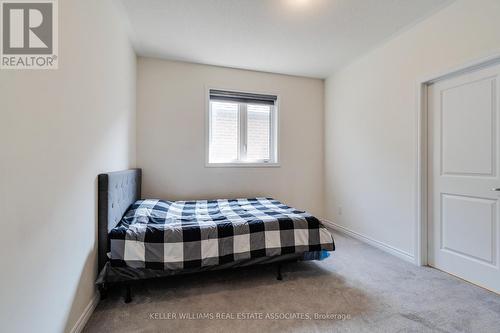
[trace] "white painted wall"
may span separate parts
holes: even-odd
[[[111,1],[93,0],[59,0],[59,69],[51,71],[41,70],[36,71],[0,70],[0,149],[1,153],[0,194],[1,229],[0,240],[1,284],[0,319],[2,332],[63,332],[71,329],[95,294],[94,285],[96,274],[96,208],[97,174],[106,171],[124,169],[135,165],[135,75],[136,59],[121,20]]]
[[[441,72],[475,59],[487,56],[500,50],[500,0],[463,0],[454,3],[422,22],[397,36],[327,79],[325,86],[325,208],[327,218],[344,227],[413,255],[415,247],[417,169],[417,92],[416,83],[419,78]],[[343,209],[339,215],[338,207]]]
[[[296,207],[308,210],[315,214],[323,214],[323,80],[312,79],[210,66],[160,60],[140,57],[138,61],[137,106],[138,113],[137,142],[137,162],[143,169],[143,188],[145,196],[169,199],[190,199],[271,196]],[[207,87],[230,89],[253,92],[273,93],[279,95],[279,168],[205,168],[205,141],[206,91]]]
[[[128,168],[136,164],[135,96],[137,91],[137,164],[144,168],[144,196],[171,199],[233,197],[267,195],[325,217],[347,228],[411,254],[415,247],[416,131],[416,82],[419,78],[500,50],[500,2],[493,0],[459,1],[393,39],[329,78],[325,85],[326,111],[323,115],[323,81],[289,76],[143,58],[139,58],[137,89],[135,80],[136,60],[120,18],[111,1],[91,0],[60,0],[60,69],[53,71],[0,71],[0,209],[1,213],[0,256],[2,271],[0,314],[2,330],[10,332],[57,332],[70,330],[93,297],[96,269],[96,175],[101,172]],[[205,168],[205,136],[206,90],[208,86],[246,91],[274,93],[280,95],[280,168]],[[323,133],[325,137],[325,159],[323,155]]]

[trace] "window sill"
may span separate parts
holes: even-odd
[[[207,168],[262,168],[260,167],[267,168],[265,167],[275,168],[280,167],[280,163],[206,163],[205,166]]]

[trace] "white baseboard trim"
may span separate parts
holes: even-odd
[[[82,331],[93,312],[99,302],[99,293],[96,293],[92,299],[86,307],[74,326],[70,331],[72,333],[78,333],[82,332]]]
[[[393,255],[399,258],[414,264],[415,260],[414,255],[396,248],[387,244],[371,238],[354,231],[350,230],[350,229],[325,219],[320,220],[327,226],[337,231],[368,244]]]

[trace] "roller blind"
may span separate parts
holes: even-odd
[[[274,105],[277,99],[277,96],[273,95],[257,94],[253,93],[249,93],[229,91],[210,89],[210,100],[225,101],[229,101],[241,103],[257,104]]]

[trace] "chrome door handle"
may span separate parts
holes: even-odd
[[[500,188],[492,188],[491,191],[500,191]]]

